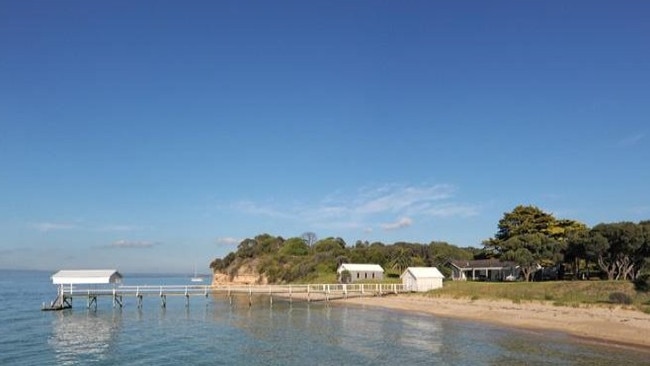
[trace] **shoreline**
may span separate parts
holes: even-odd
[[[353,304],[359,306],[366,306],[473,321],[477,321],[512,328],[546,331],[555,331],[579,338],[585,341],[630,347],[650,352],[650,315],[639,311],[623,309],[619,306],[609,308],[597,306],[589,307],[566,307],[536,302],[525,302],[517,303],[501,300],[483,300],[457,299],[414,294],[404,295],[400,294],[381,297],[370,297],[350,298],[343,300],[333,300],[338,303]]]

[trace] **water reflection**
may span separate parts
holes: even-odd
[[[66,365],[85,363],[106,359],[109,355],[110,349],[116,342],[117,335],[121,326],[121,314],[117,311],[110,314],[99,315],[95,312],[77,313],[69,311],[57,312],[52,324],[52,333],[47,342],[53,349],[59,362]]]
[[[397,338],[401,345],[435,353],[439,353],[442,346],[443,332],[442,326],[438,320],[434,318],[429,318],[419,317],[415,318],[405,317],[400,317],[402,326]]]

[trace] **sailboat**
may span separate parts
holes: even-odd
[[[191,277],[191,282],[203,282],[203,277],[198,276],[197,271],[195,266],[194,271],[194,275],[195,276]]]

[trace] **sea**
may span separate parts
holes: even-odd
[[[0,365],[444,365],[650,365],[650,350],[584,340],[556,332],[544,332],[506,328],[482,323],[347,304],[343,301],[328,303],[272,300],[265,296],[254,297],[250,306],[248,296],[236,297],[232,302],[224,295],[191,298],[188,306],[183,297],[169,297],[165,309],[157,297],[145,298],[142,307],[138,308],[135,298],[125,298],[123,308],[114,307],[110,298],[99,298],[97,308],[88,309],[85,301],[75,299],[71,310],[41,312],[41,305],[56,298],[56,288],[51,282],[52,272],[0,270]],[[125,285],[191,285],[190,276],[127,274],[123,275]]]

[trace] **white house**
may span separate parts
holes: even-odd
[[[434,267],[408,267],[400,277],[406,290],[418,292],[425,292],[434,289],[443,288],[443,279],[444,277],[438,269]]]
[[[519,277],[519,269],[515,262],[507,261],[501,261],[497,259],[484,259],[480,260],[454,260],[450,261],[452,272],[451,279],[455,280],[502,281],[510,281]]]
[[[345,263],[341,264],[337,270],[338,277],[340,282],[344,282],[346,280],[342,277],[342,273],[345,271],[349,272],[350,276],[349,278],[349,282],[353,282],[365,280],[382,280],[384,272],[383,268],[379,265],[375,264],[359,264]]]

